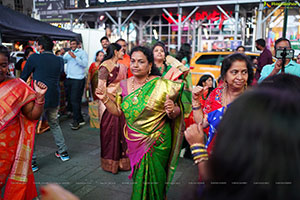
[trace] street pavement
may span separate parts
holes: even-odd
[[[60,117],[60,123],[68,148],[68,152],[71,159],[63,163],[60,159],[56,158],[54,154],[57,149],[52,135],[50,130],[44,133],[36,136],[36,141],[37,162],[39,167],[38,171],[34,173],[37,188],[49,183],[56,183],[78,196],[82,200],[126,200],[130,199],[132,188],[132,180],[128,179],[130,172],[120,172],[116,175],[103,171],[100,166],[100,134],[99,129],[90,128],[88,121],[88,115],[87,106],[83,106],[83,111],[87,123],[78,130],[71,130],[70,126],[71,120],[64,116]],[[167,194],[167,200],[185,199],[184,200],[192,199],[197,183],[198,173],[197,168],[190,159],[180,158],[178,166],[171,186]]]

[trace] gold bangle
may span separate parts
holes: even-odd
[[[197,149],[190,151],[193,153],[191,154],[198,153],[207,152],[207,150],[205,149]]]
[[[205,147],[205,145],[201,143],[195,143],[191,145],[190,144],[190,148],[192,148],[196,146]]]
[[[208,158],[208,154],[203,154],[201,155],[196,156],[192,159],[196,160],[202,158]]]
[[[106,98],[106,100],[102,101],[104,105],[105,104],[110,100],[108,99],[110,99],[107,95]]]

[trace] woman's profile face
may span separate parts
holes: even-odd
[[[124,55],[124,50],[123,52],[122,48],[118,51],[116,50],[117,53],[115,54],[119,60],[122,60]]]
[[[207,86],[208,88],[212,88],[213,86],[213,81],[211,77],[209,77],[203,84],[203,86]]]
[[[225,77],[225,82],[227,82],[229,88],[236,89],[242,89],[247,84],[248,76],[248,71],[246,61],[236,60],[238,61],[234,61],[231,66],[227,71]]]
[[[8,70],[8,59],[5,55],[1,54],[0,55],[0,83],[4,81],[6,78]]]
[[[164,60],[165,58],[165,54],[164,49],[160,46],[156,46],[153,50],[154,61],[155,60]]]
[[[133,75],[136,76],[140,77],[142,76],[146,76],[148,75],[150,70],[152,66],[152,63],[149,63],[146,56],[145,56],[143,52],[139,51],[136,51],[132,53],[130,63],[130,69]]]

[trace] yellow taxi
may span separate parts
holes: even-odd
[[[190,64],[190,69],[192,76],[192,82],[194,86],[197,85],[198,82],[201,76],[205,74],[209,74],[213,76],[216,81],[219,78],[221,69],[222,62],[226,56],[227,56],[234,53],[235,52],[225,51],[217,51],[213,52],[196,52],[194,57],[191,59]],[[260,53],[246,52],[245,53],[252,61],[260,55]]]

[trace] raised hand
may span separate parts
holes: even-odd
[[[275,64],[275,66],[273,70],[277,73],[282,69],[282,59],[278,59]]]
[[[76,56],[73,52],[69,51],[68,50],[69,55],[73,58],[76,58]]]
[[[96,95],[100,100],[104,100],[102,99],[106,98],[107,94],[106,93],[106,86],[105,88],[106,82],[104,81],[99,80],[98,83],[98,85],[95,92]]]
[[[168,95],[166,96],[166,100],[164,104],[165,110],[168,115],[172,113],[174,110],[175,105],[173,101],[173,100],[170,99]]]
[[[34,89],[37,93],[38,94],[42,96],[45,95],[46,92],[48,88],[44,83],[39,81],[38,83],[35,79],[34,81]]]
[[[193,88],[192,92],[192,96],[193,100],[199,100],[199,99],[205,90],[209,89],[208,88],[207,86],[203,87],[199,86],[195,86],[197,87]]]
[[[203,126],[202,128],[201,124],[192,124],[192,125],[188,127],[184,133],[185,135],[185,137],[189,144],[192,145],[196,143],[199,143],[204,144],[204,137]]]

